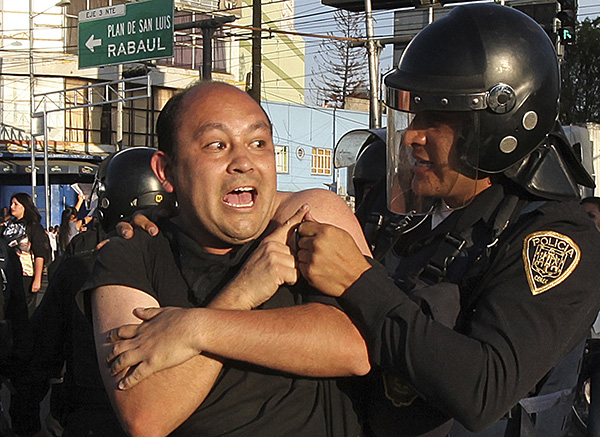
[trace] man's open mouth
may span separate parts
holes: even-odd
[[[425,160],[418,158],[414,158],[414,165],[415,167],[426,168],[430,168],[433,166],[433,162],[431,161]]]
[[[239,187],[229,192],[223,197],[223,201],[226,205],[237,208],[244,208],[251,207],[254,205],[257,194],[256,188],[251,187]]]

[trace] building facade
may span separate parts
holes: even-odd
[[[64,187],[72,183],[90,184],[99,161],[108,154],[121,148],[139,146],[156,147],[155,123],[159,112],[172,94],[198,80],[203,63],[203,39],[201,29],[175,30],[173,57],[136,63],[80,69],[78,65],[78,14],[82,11],[103,7],[131,3],[123,0],[21,0],[0,0],[0,170],[0,206],[6,206],[14,191],[36,192],[38,205],[45,215],[44,171],[48,168],[51,225],[56,224],[64,207],[74,203],[75,194]],[[174,25],[221,16],[235,16],[231,25],[216,29],[212,41],[212,78],[246,89],[251,82],[251,39],[252,5],[250,0],[174,0]],[[304,100],[304,39],[292,34],[262,32],[262,52],[261,97],[271,101],[303,104]],[[262,10],[263,28],[293,31],[294,0],[264,4]],[[35,167],[31,158],[32,134],[34,145]],[[115,81],[128,78],[120,87]],[[32,169],[36,170],[38,177],[32,178]],[[116,101],[123,97],[128,99],[121,103]]]

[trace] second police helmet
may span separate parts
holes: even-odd
[[[103,179],[100,183],[98,198],[98,217],[103,228],[107,232],[111,231],[121,219],[128,217],[138,210],[160,205],[170,208],[174,208],[176,203],[175,195],[164,190],[158,179],[155,175],[150,164],[151,159],[156,150],[148,147],[133,147],[121,151],[112,156],[105,168]]]

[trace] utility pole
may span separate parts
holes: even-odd
[[[202,54],[203,52],[201,75],[202,80],[210,81],[212,78],[212,65],[213,61],[212,56],[212,39],[214,32],[215,28],[204,27],[202,29],[203,41]]]
[[[30,117],[30,142],[31,164],[31,195],[35,205],[36,201],[36,194],[37,174],[35,162],[35,140],[34,135],[35,127],[35,123],[33,115],[35,110],[35,106],[34,89],[35,85],[34,62],[33,49],[34,39],[33,35],[34,23],[33,0],[29,0],[29,69],[30,103],[30,109],[29,113]]]
[[[123,150],[123,111],[124,107],[123,102],[120,98],[117,102],[116,135],[116,141],[117,151]],[[123,65],[119,64],[117,68],[117,80],[121,80],[123,77]],[[118,96],[122,96],[124,93],[124,83],[119,81],[118,86]]]
[[[250,96],[258,103],[260,104],[261,98],[261,55],[262,49],[261,30],[260,30],[262,22],[261,16],[262,12],[261,3],[262,0],[253,0],[252,35],[252,85],[249,91]]]
[[[366,29],[367,37],[367,47],[369,63],[370,97],[370,111],[369,128],[381,128],[381,116],[379,100],[379,76],[378,72],[379,68],[379,48],[374,38],[374,29],[372,11],[372,5],[371,0],[365,0]]]

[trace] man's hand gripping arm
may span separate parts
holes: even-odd
[[[254,311],[214,311],[210,309],[195,309],[197,335],[193,351],[202,351],[224,357],[248,362],[296,374],[326,377],[347,376],[367,373],[370,367],[365,343],[358,331],[345,314],[336,308],[318,303],[313,303],[294,307]],[[316,209],[320,220],[339,223],[355,238],[365,254],[369,253],[357,223],[352,214],[339,197],[321,190],[314,190],[290,199],[287,206],[311,200],[322,207]],[[120,371],[142,362],[146,368],[143,376],[164,368],[151,358],[154,353],[148,349],[141,354],[131,342],[119,342],[113,349],[113,358],[118,356],[113,365],[113,371]],[[127,331],[119,330],[118,337],[133,339],[139,334],[127,327]],[[156,313],[152,310],[139,310],[136,314],[147,319],[146,325]],[[133,386],[139,379],[128,378],[125,386]],[[248,285],[237,289],[247,295]],[[254,266],[251,258],[245,268]],[[253,306],[261,302],[253,297]],[[278,211],[285,213],[285,205]]]
[[[108,333],[114,328],[127,323],[139,323],[130,310],[138,306],[155,307],[159,304],[153,297],[136,289],[119,286],[105,286],[95,290],[92,295],[92,304],[94,319],[94,327],[99,364],[105,386],[124,429],[133,436],[162,436],[167,435],[187,419],[202,402],[212,386],[221,368],[221,362],[201,355],[198,355],[179,366],[162,371],[149,378],[133,390],[125,391],[119,390],[117,384],[124,374],[112,375],[106,361],[111,349]]]

